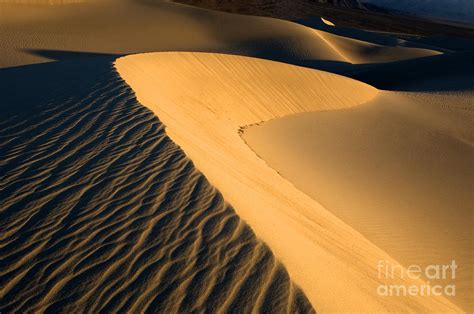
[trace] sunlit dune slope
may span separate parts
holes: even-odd
[[[291,182],[374,243],[405,265],[445,265],[455,260],[458,268],[454,279],[430,279],[431,285],[456,284],[456,294],[451,300],[467,311],[473,307],[472,292],[473,268],[472,261],[473,217],[472,190],[474,183],[474,134],[472,128],[474,117],[472,105],[473,93],[405,93],[381,92],[376,98],[365,105],[345,110],[300,114],[274,120],[246,129],[244,139],[259,156]]]
[[[3,4],[0,0],[0,68],[56,60],[74,59],[105,54],[122,54],[163,51],[194,51],[221,52],[251,56],[298,64],[305,64],[309,62],[325,69],[341,67],[350,63],[363,63],[384,62],[429,55],[438,53],[430,50],[401,47],[387,47],[358,40],[345,39],[322,31],[313,29],[291,22],[269,18],[238,15],[212,11],[161,1],[121,0],[98,0],[62,6],[46,6]]]
[[[376,292],[377,286],[385,281],[377,276],[377,261],[381,259],[395,262],[387,255],[280,176],[254,153],[239,136],[239,127],[300,112],[340,109],[359,105],[374,98],[378,92],[375,88],[354,80],[332,74],[269,61],[236,56],[200,53],[156,53],[130,56],[118,59],[115,64],[120,74],[135,91],[140,102],[155,112],[167,127],[166,131],[234,207],[239,215],[254,229],[258,237],[265,241],[287,268],[292,279],[301,286],[313,305],[320,311],[345,311],[357,309],[368,311],[456,311],[460,309],[441,297],[419,297],[381,298]],[[394,278],[389,284],[409,283],[421,284],[408,279]]]
[[[109,58],[94,61],[54,63],[0,70],[0,84],[2,91],[0,126],[0,279],[0,312],[7,313],[53,312],[57,313],[140,312],[168,313],[189,312],[229,312],[258,310],[264,312],[312,312],[312,307],[300,289],[291,282],[284,267],[224,200],[179,148],[166,134],[163,125],[153,113],[138,103],[133,92],[116,73]]]
[[[367,63],[380,63],[411,59],[435,55],[442,54],[438,51],[420,48],[410,48],[397,46],[393,47],[375,44],[360,40],[340,36],[326,32],[315,30],[316,33],[324,40],[347,61],[354,64]]]
[[[151,2],[136,0],[103,0],[64,6],[32,6],[0,4],[0,67],[4,67],[42,62],[55,59],[60,60],[91,56],[95,54],[121,54],[175,50],[223,52],[268,58],[284,61],[312,60],[343,61],[333,49],[309,28],[295,23],[269,18],[236,15],[210,11],[162,1]]]

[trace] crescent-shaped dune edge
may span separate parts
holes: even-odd
[[[369,311],[462,311],[445,298],[419,296],[384,298],[377,294],[379,284],[421,284],[420,281],[397,277],[388,281],[377,274],[377,261],[385,260],[398,265],[389,255],[368,241],[363,236],[341,221],[315,201],[296,188],[271,168],[250,149],[239,135],[243,127],[292,114],[303,112],[340,109],[363,104],[378,95],[378,90],[366,84],[342,76],[271,61],[238,56],[206,53],[170,52],[132,55],[118,59],[115,64],[119,73],[135,92],[138,100],[156,114],[166,127],[166,132],[183,150],[199,169],[235,209],[238,215],[252,227],[258,237],[268,244],[276,256],[286,267],[293,281],[298,284],[318,311],[337,312],[358,309]]]
[[[313,308],[300,288],[293,283],[282,263],[275,258],[271,251],[238,216],[220,194],[167,135],[163,125],[155,115],[137,101],[134,93],[116,72],[111,59],[99,58],[95,60],[50,63],[0,70],[0,84],[3,88],[1,108],[4,114],[0,120],[0,192],[2,200],[0,210],[0,312],[5,313],[221,313],[234,312],[313,313]],[[20,94],[17,86],[20,77],[23,84]]]

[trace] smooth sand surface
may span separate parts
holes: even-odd
[[[125,57],[117,60],[116,66],[120,74],[135,91],[140,102],[157,114],[166,126],[168,135],[179,145],[211,182],[235,208],[239,216],[249,223],[260,238],[269,244],[275,254],[286,266],[292,279],[301,286],[313,305],[320,311],[347,311],[355,309],[366,311],[435,311],[461,311],[444,297],[415,297],[383,298],[376,294],[377,286],[386,280],[379,278],[376,268],[378,259],[394,262],[390,257],[301,191],[271,168],[250,149],[239,136],[239,127],[301,112],[331,110],[359,105],[374,98],[379,92],[374,88],[354,80],[328,73],[274,62],[235,56],[198,53],[156,53]],[[420,283],[411,279],[395,277],[390,283]]]
[[[258,126],[245,129],[244,138],[251,148],[271,166],[300,189],[406,266],[413,265],[449,264],[454,259],[460,267],[454,282],[456,286],[456,297],[452,300],[465,310],[472,308],[472,256],[473,220],[472,195],[474,172],[474,135],[472,131],[473,112],[470,108],[474,95],[470,93],[445,94],[413,93],[395,94],[382,91],[374,100],[365,105],[346,110],[301,114],[270,121]],[[431,284],[447,284],[446,280],[431,280]]]

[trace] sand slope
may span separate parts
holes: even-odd
[[[268,18],[235,15],[211,11],[160,1],[151,2],[136,0],[105,0],[62,6],[32,6],[0,4],[0,67],[6,67],[47,61],[85,57],[95,54],[120,54],[175,50],[228,52],[294,62],[301,60],[314,60],[343,61],[334,51],[310,29],[296,23]]]
[[[360,40],[348,38],[317,30],[314,31],[347,61],[354,64],[377,63],[382,63],[417,58],[441,54],[441,52],[429,49],[419,48],[410,48],[398,46],[393,47],[375,44]]]
[[[473,223],[472,190],[474,183],[474,134],[471,127],[473,119],[472,94],[437,94],[421,93],[399,94],[383,92],[367,105],[345,110],[301,114],[270,121],[258,126],[246,129],[244,139],[266,162],[303,191],[405,265],[416,265],[447,264],[454,259],[459,267],[456,277],[452,282],[456,284],[456,296],[453,301],[467,311],[472,307],[472,253]],[[448,280],[438,280],[438,284],[448,285]]]
[[[323,72],[267,61],[242,57],[210,54],[182,53],[157,53],[131,56],[117,60],[116,66],[121,75],[137,94],[139,101],[155,112],[167,127],[167,132],[174,141],[179,144],[211,182],[236,209],[238,214],[253,227],[259,237],[269,244],[276,255],[287,267],[291,277],[301,286],[314,306],[321,311],[344,311],[356,309],[367,311],[422,311],[455,311],[459,309],[444,298],[432,297],[382,298],[376,294],[376,287],[384,281],[377,278],[376,264],[378,260],[383,259],[394,261],[385,253],[373,245],[287,181],[254,154],[238,135],[238,127],[300,112],[336,109],[359,105],[377,96],[377,90],[360,82]],[[395,278],[393,282],[411,282]]]
[[[427,49],[400,47],[388,47],[359,40],[348,39],[320,30],[316,30],[291,22],[269,18],[238,15],[215,12],[167,2],[130,0],[104,0],[60,6],[36,6],[5,4],[0,3],[0,68],[55,60],[71,59],[92,56],[96,54],[120,54],[162,51],[194,51],[221,52],[259,57],[296,64],[305,64],[326,69],[336,69],[349,65],[345,63],[363,63],[384,62],[438,54],[439,52]]]
[[[58,63],[0,70],[2,94],[0,126],[0,257],[0,311],[7,313],[46,312],[74,313],[81,312],[150,312],[233,311],[312,312],[311,306],[299,288],[291,282],[285,269],[224,200],[165,133],[163,124],[152,113],[137,102],[133,93],[115,72],[110,60],[99,59],[86,62]]]

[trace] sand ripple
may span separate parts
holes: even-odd
[[[252,309],[277,312],[307,312],[313,309],[304,295],[290,280],[287,271],[274,257],[268,247],[257,239],[252,231],[236,214],[178,147],[168,138],[160,121],[147,109],[139,104],[130,88],[117,76],[109,60],[84,63],[57,63],[0,70],[0,85],[5,87],[0,122],[0,231],[0,312],[46,311],[51,312],[128,312],[147,311],[151,312],[230,311],[248,312]],[[28,86],[36,86],[26,90],[18,84],[19,78]]]

